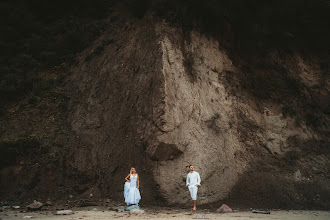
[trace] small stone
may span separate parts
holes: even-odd
[[[270,214],[270,212],[268,211],[256,210],[252,210],[253,213],[266,214]]]
[[[11,206],[15,209],[19,209],[21,207],[19,206]]]
[[[130,214],[135,214],[140,215],[141,214],[145,214],[145,211],[141,209],[131,209],[130,212]]]
[[[232,209],[228,206],[225,204],[223,204],[220,208],[216,210],[217,212],[222,213],[232,212]]]
[[[27,206],[28,209],[33,210],[39,210],[43,205],[41,202],[34,200],[34,202]]]
[[[25,216],[22,218],[26,219],[30,219],[34,217],[32,216]]]
[[[205,215],[203,214],[199,214],[191,218],[194,219],[207,219],[209,218]]]
[[[47,206],[51,206],[52,204],[52,202],[48,200],[46,203]]]
[[[138,205],[132,205],[128,207],[127,206],[126,211],[129,211],[133,209],[140,209]]]
[[[75,213],[71,210],[60,210],[62,211],[58,211],[57,210],[56,215],[72,215]]]
[[[98,209],[97,208],[93,208],[92,211],[98,211]]]
[[[117,209],[118,212],[124,212],[125,210],[126,209],[122,206],[118,206]]]

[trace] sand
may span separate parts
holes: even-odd
[[[93,211],[94,208],[89,207],[82,209],[73,209],[74,213],[73,215],[59,216],[54,214],[56,211],[43,211],[31,212],[7,210],[0,212],[0,220],[27,219],[26,216],[32,216],[32,219],[40,219],[53,220],[57,219],[61,220],[96,219],[128,219],[132,220],[139,219],[148,219],[152,220],[171,219],[189,220],[194,219],[221,219],[232,220],[236,219],[240,220],[263,219],[278,219],[285,220],[283,219],[298,220],[326,220],[330,219],[330,211],[305,211],[301,210],[277,211],[271,211],[270,215],[262,214],[256,214],[249,211],[236,211],[232,213],[228,213],[220,214],[215,212],[211,212],[207,210],[200,210],[196,212],[190,211],[189,209],[185,210],[149,210],[147,209],[145,214],[138,215],[125,212],[120,212],[108,210],[104,208],[96,207],[97,211]]]

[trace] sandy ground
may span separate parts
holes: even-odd
[[[220,213],[211,212],[207,210],[200,210],[196,212],[193,212],[189,210],[150,210],[146,209],[146,213],[139,215],[122,212],[112,211],[105,208],[97,207],[97,211],[93,211],[93,208],[89,208],[79,209],[73,209],[74,213],[73,215],[61,216],[54,215],[55,211],[44,211],[30,212],[7,210],[0,212],[0,220],[27,219],[26,216],[32,216],[32,219],[46,219],[53,220],[57,219],[61,220],[96,219],[131,219],[129,220],[142,219],[158,220],[165,219],[178,219],[182,220],[201,219],[221,219],[232,220],[237,219],[241,220],[262,219],[279,219],[283,220],[287,219],[294,220],[330,220],[330,211],[301,211],[297,210],[283,211],[271,211],[271,215],[261,214],[256,214],[249,211],[236,211],[232,213],[218,214]]]

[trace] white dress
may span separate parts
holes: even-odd
[[[128,193],[130,186],[130,182],[125,182],[124,187],[124,197],[126,202],[126,198],[128,197]]]
[[[125,202],[127,205],[131,205],[133,204],[138,205],[139,202],[141,198],[139,190],[137,187],[137,175],[133,176],[134,175],[130,175],[130,184],[129,188],[125,197]]]

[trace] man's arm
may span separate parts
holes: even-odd
[[[189,186],[190,182],[189,176],[189,172],[187,175],[186,182],[186,186]]]
[[[201,179],[199,173],[197,173],[197,185],[200,186]]]

